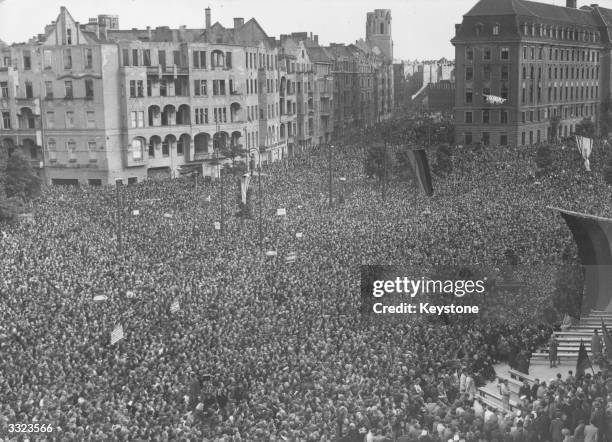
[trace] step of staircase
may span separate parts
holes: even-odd
[[[479,390],[479,396],[483,402],[495,408],[499,411],[503,411],[504,409],[502,405],[502,398],[500,394],[492,391],[482,386]],[[518,408],[518,404],[515,398],[514,400],[511,395],[509,402],[510,409],[514,410]]]

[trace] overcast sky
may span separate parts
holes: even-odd
[[[184,24],[189,28],[204,27],[204,9],[209,5],[212,10],[212,22],[218,21],[226,27],[233,27],[233,17],[256,18],[268,35],[277,37],[282,33],[305,31],[319,35],[319,43],[326,44],[333,42],[351,43],[360,38],[365,38],[365,25],[366,13],[376,8],[392,10],[392,35],[394,42],[394,56],[398,59],[435,59],[443,57],[454,59],[454,50],[449,41],[454,33],[454,24],[461,22],[463,16],[478,0],[201,0],[0,0],[0,39],[8,43],[22,42],[43,31],[44,25],[56,19],[61,5],[66,6],[76,21],[86,23],[88,18],[103,14],[118,14],[121,29],[153,27],[166,25],[174,28]],[[564,0],[542,0],[564,6]],[[600,0],[599,4],[612,3],[612,0]]]

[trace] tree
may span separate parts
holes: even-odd
[[[35,197],[39,195],[41,190],[41,180],[34,172],[28,159],[19,151],[15,151],[8,159],[6,166],[5,190],[8,197],[17,197],[27,199]]]
[[[440,145],[436,151],[436,161],[434,169],[434,172],[440,175],[450,173],[452,170],[452,166],[451,153],[449,147],[445,145]]]
[[[608,137],[612,129],[612,96],[609,95],[606,100],[602,104],[602,108],[600,114],[599,122],[600,126],[600,132],[603,137]]]
[[[552,152],[550,146],[546,143],[540,145],[537,149],[536,154],[536,164],[540,169],[547,170],[551,167],[552,163]]]
[[[391,156],[385,144],[372,144],[367,153],[365,168],[365,174],[369,177],[376,177],[381,181],[389,176],[389,171],[392,166]]]
[[[589,116],[588,118],[584,118],[581,122],[576,125],[575,130],[575,135],[583,136],[589,138],[595,138],[596,134],[596,126]]]
[[[11,223],[17,220],[17,216],[21,211],[21,206],[18,200],[14,198],[0,198],[0,222],[6,222]]]
[[[407,150],[399,150],[396,155],[396,165],[394,169],[394,174],[399,180],[404,181],[409,181],[414,179],[413,167],[410,161]]]
[[[221,148],[221,153],[225,158],[230,158],[232,162],[233,167],[237,158],[246,157],[246,151],[242,145],[234,144],[235,145],[226,146]]]
[[[608,157],[607,163],[604,170],[604,178],[606,182],[607,183],[612,185],[612,155],[611,153]]]
[[[560,115],[555,115],[551,117],[550,117],[549,121],[550,121],[551,132],[550,141],[556,140],[558,132],[561,119]]]

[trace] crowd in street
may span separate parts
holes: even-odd
[[[267,166],[252,179],[252,219],[235,217],[239,192],[236,177],[226,176],[222,194],[218,181],[195,183],[193,178],[145,182],[121,188],[121,252],[117,231],[117,202],[114,188],[46,188],[34,205],[34,222],[0,227],[0,429],[0,436],[25,440],[33,435],[8,433],[9,424],[52,424],[53,433],[35,434],[36,440],[89,441],[346,441],[563,441],[556,429],[586,427],[593,415],[601,432],[612,424],[607,408],[608,377],[548,384],[525,399],[524,415],[495,413],[475,401],[478,386],[495,379],[494,364],[522,357],[548,341],[552,325],[541,320],[549,306],[556,266],[577,259],[570,232],[549,205],[611,217],[611,190],[566,160],[570,153],[557,152],[561,164],[551,176],[534,178],[534,152],[501,148],[475,152],[466,148],[453,155],[453,172],[434,179],[435,196],[427,198],[412,183],[391,182],[383,202],[378,181],[363,176],[364,145],[334,146],[332,169],[332,204],[329,208],[329,162],[325,148],[315,148],[291,160]],[[498,274],[507,262],[508,249],[517,257],[520,276],[534,285],[518,298],[499,297],[475,319],[446,322],[419,316],[397,321],[375,320],[360,313],[360,265],[387,264],[430,270],[438,266],[476,266]],[[125,338],[111,345],[110,335],[117,325],[122,325]]]

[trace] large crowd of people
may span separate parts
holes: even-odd
[[[335,147],[332,164],[333,204],[329,207],[329,166],[326,148],[313,148],[290,160],[266,166],[252,181],[252,219],[236,217],[238,189],[236,178],[227,175],[222,193],[218,181],[195,183],[193,178],[144,182],[121,188],[121,253],[117,235],[117,205],[115,188],[46,188],[34,205],[34,222],[0,227],[0,437],[29,441],[34,435],[9,433],[10,424],[51,424],[53,432],[35,434],[36,440],[95,441],[421,441],[569,440],[548,432],[561,412],[561,429],[588,425],[591,414],[601,432],[612,420],[603,410],[609,378],[559,380],[525,399],[525,415],[497,413],[479,406],[476,387],[495,378],[494,364],[526,354],[548,341],[552,325],[541,320],[549,305],[554,267],[577,257],[571,234],[550,205],[605,216],[612,216],[612,192],[597,177],[601,172],[594,158],[594,178],[581,171],[570,152],[556,151],[556,172],[535,179],[532,149],[456,149],[451,173],[434,177],[435,196],[427,198],[408,182],[391,182],[383,202],[378,181],[363,176],[364,143]],[[400,321],[375,320],[359,313],[361,264],[390,264],[432,269],[438,266],[479,266],[497,271],[506,264],[508,250],[513,250],[524,278],[535,283],[519,300],[499,298],[475,320],[445,322],[416,317]],[[111,331],[121,324],[125,338],[111,345]],[[568,419],[568,400],[574,412]]]

